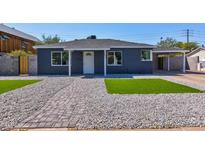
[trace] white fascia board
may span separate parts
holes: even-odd
[[[152,51],[152,53],[185,53],[190,51],[188,50],[164,50],[160,51]]]
[[[109,48],[152,48],[150,49],[155,48],[156,48],[156,46],[112,46]]]
[[[40,49],[53,48],[64,48],[64,46],[33,46],[34,49]]]
[[[74,50],[79,51],[79,50],[82,51],[86,51],[99,50],[110,50],[110,48],[64,48],[64,50],[67,50],[76,51]]]
[[[205,48],[203,47],[200,47],[196,48],[196,49],[191,51],[191,52],[186,55],[186,56],[190,56],[195,53],[202,51],[200,50],[205,50]]]

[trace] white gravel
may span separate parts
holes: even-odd
[[[201,126],[205,126],[205,93],[170,94],[152,94],[146,95],[140,94],[129,95],[107,94],[103,78],[93,78],[89,79],[76,77],[71,78],[65,77],[55,77],[51,78],[46,78],[41,82],[1,95],[0,96],[0,128],[11,128],[15,126],[17,128],[42,128],[61,127],[83,129],[103,129],[142,128],[164,128]]]
[[[0,77],[1,80],[5,79],[9,80],[18,79],[24,80],[22,79],[39,79],[43,80],[39,82],[31,85],[28,85],[19,89],[14,90],[0,95],[0,129],[9,128],[11,128],[15,126],[21,121],[28,117],[45,105],[49,98],[51,97],[60,90],[66,87],[70,84],[72,83],[73,79],[69,79],[69,80],[65,77],[57,77],[59,78],[52,77],[46,78],[48,77]]]
[[[74,126],[80,129],[95,128],[99,129],[122,128],[168,128],[172,127],[195,126],[205,126],[205,93],[191,94],[164,94],[134,95],[120,95],[116,94],[112,95],[106,93],[104,84],[102,79],[92,81],[92,80],[81,81],[83,80],[74,81],[82,85],[84,85],[83,90],[86,94],[85,101],[83,102],[79,102],[75,111],[76,115],[81,110],[81,114],[77,116],[78,120]],[[72,114],[70,122],[72,122],[72,118],[76,118],[75,114]]]
[[[101,129],[144,128],[168,128],[188,126],[205,126],[205,93],[189,94],[162,94],[136,95],[138,94],[130,95],[107,94],[105,87],[104,80],[99,78],[97,79],[82,79],[76,78],[68,87],[63,89],[48,101],[48,102],[44,107],[31,117],[26,119],[16,127],[64,127],[82,129]]]

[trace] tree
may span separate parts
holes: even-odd
[[[43,41],[42,44],[50,44],[59,43],[61,40],[59,36],[58,35],[52,36],[51,35],[47,36],[46,37],[43,33],[42,37]]]
[[[161,40],[160,43],[159,41],[157,45],[160,47],[169,48],[176,47],[177,42],[178,41],[170,37],[168,37],[164,40]]]
[[[191,50],[196,48],[200,46],[199,45],[197,42],[191,42],[187,43],[183,42],[177,42],[177,47],[187,50]]]
[[[185,42],[178,41],[170,37],[168,37],[164,40],[161,40],[158,44],[159,47],[163,47],[168,48],[178,47],[186,50],[191,50],[196,48],[200,45],[198,43],[194,41],[192,42],[187,43]]]

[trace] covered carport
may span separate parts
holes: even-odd
[[[152,50],[153,56],[153,72],[166,71],[178,71],[185,72],[186,68],[186,53],[190,51],[186,50],[184,50],[180,48],[156,48]]]

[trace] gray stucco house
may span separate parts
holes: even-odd
[[[37,50],[38,60],[38,74],[41,75],[69,75],[69,76],[77,74],[102,74],[105,76],[108,74],[150,74],[159,69],[166,70],[170,71],[170,57],[166,61],[168,55],[175,53],[183,53],[184,56],[186,51],[182,50],[164,50],[158,49],[154,46],[149,44],[130,42],[126,41],[110,39],[97,39],[94,35],[85,39],[78,39],[71,41],[48,45],[44,45],[34,46]],[[179,70],[185,71],[185,63],[182,61],[180,61],[181,65]],[[162,57],[158,58],[159,54]],[[157,61],[160,59],[160,62]]]

